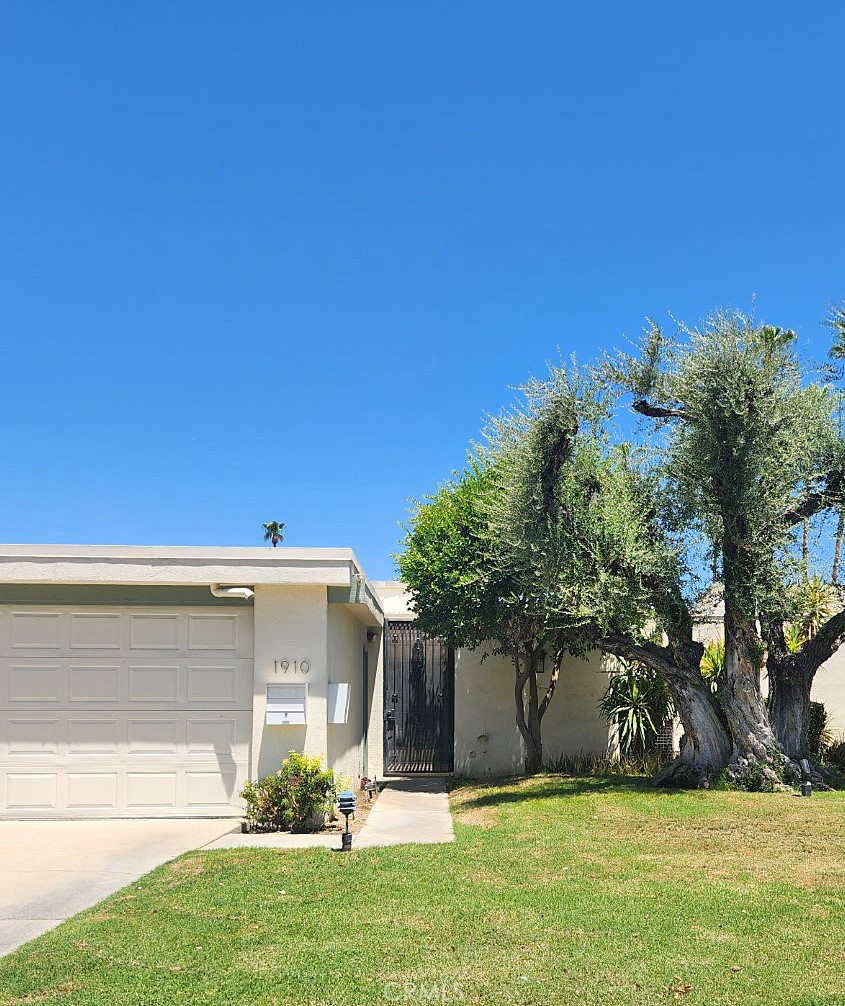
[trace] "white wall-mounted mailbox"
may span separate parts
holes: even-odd
[[[307,684],[291,684],[277,685],[267,685],[267,698],[266,723],[272,725],[304,725],[307,721]]]
[[[328,685],[328,705],[327,716],[329,724],[344,724],[348,722],[350,683],[329,683]]]

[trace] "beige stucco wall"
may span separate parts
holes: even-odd
[[[369,729],[366,774],[371,779],[381,778],[384,773],[384,702],[383,671],[384,663],[383,646],[384,632],[380,631],[369,647]]]
[[[255,585],[254,694],[252,760],[252,778],[275,772],[290,749],[326,758],[328,735],[326,704],[328,673],[328,613],[326,586]],[[280,726],[265,724],[267,684],[305,683],[308,688],[306,726]],[[288,660],[292,669],[284,675],[273,662]],[[304,660],[309,664],[308,672],[292,671],[294,660],[299,664]]]
[[[502,657],[488,657],[482,661],[483,651],[459,650],[456,655],[455,720],[455,774],[476,777],[489,777],[522,773],[524,760],[524,749],[515,718],[514,682],[515,673],[511,663]],[[544,754],[547,761],[581,752],[599,754],[606,753],[610,736],[608,726],[597,705],[607,685],[608,674],[605,662],[597,653],[584,660],[572,657],[565,660],[553,699],[543,720],[542,730]],[[548,671],[538,679],[544,690],[549,676]]]
[[[339,605],[330,605],[328,609],[328,659],[329,683],[349,683],[350,691],[347,722],[343,724],[329,723],[327,727],[327,764],[338,773],[342,774],[353,787],[357,786],[361,774],[363,747],[363,650],[366,643],[366,629],[356,617]]]
[[[824,703],[831,720],[831,729],[838,739],[845,736],[845,648],[841,648],[831,659],[821,666],[816,674],[811,691],[812,700]]]
[[[279,586],[257,585],[255,589],[255,643],[252,776],[262,776],[275,771],[291,749],[322,757],[326,765],[345,776],[356,787],[363,768],[363,652],[366,645],[370,654],[369,695],[365,698],[372,708],[375,694],[380,694],[381,677],[375,681],[380,633],[372,644],[367,643],[368,628],[346,605],[329,603],[326,586]],[[305,726],[271,725],[265,723],[267,684],[305,683],[308,687],[307,722]],[[349,710],[346,724],[329,724],[327,703],[329,682],[350,684]],[[309,663],[308,673],[293,669],[294,661],[299,666],[304,659]],[[286,674],[282,672],[278,663],[286,659],[291,666]],[[377,767],[381,769],[380,750]],[[377,713],[371,708],[371,718]]]

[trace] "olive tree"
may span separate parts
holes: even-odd
[[[760,770],[773,781],[794,766],[783,761],[805,755],[809,691],[816,669],[836,650],[845,633],[845,616],[834,616],[796,653],[788,653],[783,634],[790,607],[790,584],[796,579],[795,535],[805,520],[842,504],[843,452],[834,414],[839,400],[829,385],[815,380],[796,353],[794,332],[760,324],[736,312],[718,312],[694,330],[683,326],[672,339],[651,322],[638,355],[619,354],[605,364],[604,372],[618,386],[632,394],[633,411],[655,423],[660,475],[669,531],[693,551],[697,540],[712,552],[724,589],[725,673],[719,688],[719,702],[731,741],[729,773],[739,780]],[[768,710],[761,694],[760,674],[767,661],[771,692]]]

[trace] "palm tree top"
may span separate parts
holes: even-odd
[[[264,531],[263,541],[270,541],[273,547],[283,540],[283,531],[286,526],[284,522],[270,521],[261,525]]]

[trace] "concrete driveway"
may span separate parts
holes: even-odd
[[[123,887],[157,866],[189,850],[201,848],[239,826],[233,819],[205,820],[188,820],[0,821],[0,956],[7,953]]]

